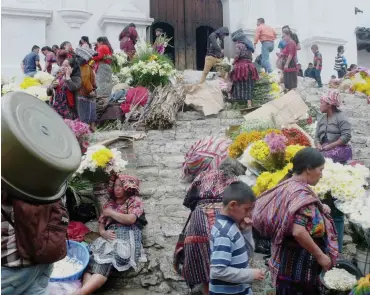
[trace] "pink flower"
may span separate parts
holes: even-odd
[[[270,133],[265,137],[265,141],[269,147],[271,153],[273,154],[278,153],[282,153],[285,151],[286,145],[288,141],[286,137],[283,135],[278,134],[274,133]]]

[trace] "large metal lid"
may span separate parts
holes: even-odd
[[[50,107],[45,103],[33,96],[22,92],[11,92],[1,98],[2,114],[1,122],[2,140],[1,144],[2,150],[2,177],[9,184],[31,195],[49,198],[58,194],[68,178],[79,166],[81,159],[81,151],[78,143],[73,133],[60,116]]]

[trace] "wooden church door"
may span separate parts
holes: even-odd
[[[223,25],[223,13],[221,0],[150,0],[150,16],[155,19],[152,30],[158,27],[168,28],[168,32],[173,32],[173,36],[165,30],[168,36],[173,38],[173,49],[166,50],[174,59],[176,68],[180,70],[189,69],[200,69],[204,63],[201,58],[205,55],[207,41],[209,34]]]

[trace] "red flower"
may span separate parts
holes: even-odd
[[[283,135],[288,139],[288,141],[287,145],[296,145],[307,146],[311,146],[310,140],[309,139],[303,132],[296,128],[286,128],[282,129],[282,131]]]
[[[313,123],[313,120],[311,116],[307,119],[307,122],[309,125]]]

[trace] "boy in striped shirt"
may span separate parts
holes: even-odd
[[[223,202],[223,208],[221,212],[217,217],[215,224],[211,231],[211,256],[210,279],[210,295],[230,294],[239,295],[252,294],[250,284],[255,280],[264,280],[264,272],[258,269],[248,269],[248,263],[250,258],[254,251],[254,245],[250,218],[254,205],[255,197],[249,186],[242,182],[237,182],[232,184],[224,191]]]

